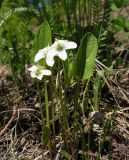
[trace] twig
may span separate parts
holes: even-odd
[[[13,113],[11,118],[8,122],[4,128],[0,133],[0,136],[2,136],[2,135],[6,130],[13,120],[15,116],[16,112],[16,106],[13,106]]]

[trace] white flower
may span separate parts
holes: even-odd
[[[51,58],[52,60],[54,56],[60,56],[58,57],[64,61],[67,59],[67,55],[66,50],[71,49],[73,49],[77,47],[77,44],[74,42],[66,40],[56,40],[55,42],[50,48],[47,54],[47,56]]]
[[[77,44],[74,42],[66,40],[56,40],[54,44],[50,47],[51,46],[47,46],[46,48],[39,50],[35,57],[34,61],[36,62],[43,58],[47,59],[46,60],[46,64],[51,67],[54,65],[54,57],[57,56],[64,61],[67,59],[67,55],[66,50],[69,49],[73,49],[77,47]]]
[[[36,62],[43,58],[45,58],[47,54],[47,52],[49,48],[47,46],[46,48],[39,50],[37,54],[36,53],[34,61]]]
[[[49,46],[45,48],[38,51],[38,52],[35,56],[35,57],[34,61],[37,62],[41,59],[45,58],[46,60],[47,65],[52,67],[54,64],[54,58],[51,56],[47,54],[49,52],[50,48],[50,46]]]
[[[30,73],[32,78],[36,78],[40,80],[42,79],[44,75],[48,75],[47,76],[51,75],[51,71],[47,69],[45,69],[41,66],[37,66],[35,65],[28,69],[28,70],[32,72]]]

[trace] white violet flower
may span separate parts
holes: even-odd
[[[41,66],[37,66],[35,65],[28,69],[28,70],[32,72],[30,73],[32,78],[36,78],[40,80],[42,79],[44,75],[50,76],[51,75],[51,71],[47,69],[45,69]]]
[[[43,58],[45,58],[47,54],[47,52],[49,48],[47,46],[46,48],[39,50],[37,54],[35,56],[34,61],[36,62]]]
[[[67,59],[67,54],[66,50],[71,49],[73,49],[77,47],[77,44],[74,42],[66,40],[56,40],[54,44],[50,47],[50,49],[47,54],[48,57],[52,57],[49,59],[53,59],[54,56],[57,56],[64,61]]]
[[[50,48],[50,46],[49,46],[45,48],[38,51],[38,52],[35,56],[35,57],[34,61],[37,62],[41,59],[44,58],[46,58],[46,61],[47,65],[52,67],[54,64],[54,58],[51,56],[47,54],[49,52]]]

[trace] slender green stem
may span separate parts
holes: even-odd
[[[48,94],[47,83],[44,77],[44,85],[45,97],[46,111],[46,125],[50,130],[50,120],[49,111],[49,107]],[[52,152],[51,139],[49,139],[48,144],[48,148],[50,153],[50,157],[52,157]]]
[[[60,69],[60,60],[58,58],[58,80],[59,94],[60,101],[61,105],[62,113],[62,116],[64,112],[63,107],[63,101],[62,96],[64,95],[62,95],[61,82]]]
[[[79,110],[77,109],[78,107],[78,97],[79,93],[78,95],[79,89],[79,85],[77,80],[77,85],[75,90],[74,103],[75,109],[74,107],[75,111]]]
[[[80,85],[81,81],[80,77],[78,77],[77,82],[76,89],[75,90],[74,103],[75,109],[74,107],[75,111],[76,112],[81,111],[80,113],[82,113],[82,111],[80,109],[78,101],[80,90]]]
[[[54,114],[55,112],[54,105],[52,105],[52,122],[53,130],[54,140],[55,138],[55,127]]]
[[[53,75],[51,75],[51,95],[52,109],[52,126],[53,132],[54,142],[55,144],[55,110],[54,101],[53,103],[54,97],[53,95],[54,91],[54,87],[53,89],[54,85],[54,82]],[[53,70],[51,68],[51,70],[53,74]]]
[[[83,14],[84,12],[82,20],[83,29],[85,26],[86,14],[86,0],[83,1],[84,9]]]
[[[92,6],[92,1],[88,1],[89,5],[88,4],[89,8],[89,24],[91,27],[92,15],[92,8],[91,10]]]
[[[87,93],[88,88],[90,80],[90,79],[86,82],[86,85],[83,95],[81,108],[82,108],[83,115],[84,113],[84,107],[85,97]]]
[[[81,23],[81,7],[80,0],[78,2],[78,13],[79,11],[78,15],[79,19],[79,23]]]
[[[49,110],[48,97],[47,84],[47,83],[44,78],[44,82],[45,92],[45,97],[46,111],[46,124],[50,129],[50,121],[49,114]]]
[[[42,124],[42,130],[45,125],[44,118],[42,105],[41,100],[41,94],[39,86],[39,82],[37,82],[37,88],[39,101],[40,107],[41,118]],[[42,159],[45,160],[44,155],[44,147],[42,145]],[[42,141],[43,143],[43,139],[41,137]]]
[[[67,105],[67,95],[66,97],[67,89],[68,89],[67,86],[68,77],[66,73],[67,71],[66,72],[64,63],[62,63],[64,72],[64,83],[65,81],[64,86],[64,108],[66,123],[67,130],[68,132],[69,143],[71,150],[72,148],[72,142],[70,130],[68,117],[69,113],[69,111]]]
[[[43,110],[41,100],[41,95],[39,87],[39,82],[37,82],[37,85],[38,95],[40,107],[41,118],[42,122],[42,126],[44,126],[45,123],[44,120]]]
[[[67,127],[66,128],[66,124],[65,121],[66,123],[65,114],[65,110],[63,100],[62,90],[61,86],[61,82],[60,69],[60,59],[58,59],[58,83],[59,95],[61,106],[61,110],[62,114],[61,112],[63,122],[62,123],[62,128],[64,140],[65,148],[68,149],[67,136],[65,131]]]
[[[88,126],[89,124],[88,129],[88,142],[87,146],[88,144],[87,149],[88,150],[87,152],[88,160],[89,158],[90,145],[91,141],[90,143],[90,139],[91,135],[90,137],[91,133],[90,135],[91,125],[91,119],[89,119],[89,123]],[[91,114],[91,110],[90,108],[90,112]]]
[[[86,18],[87,26],[89,26],[89,22],[88,11],[88,4],[87,0],[86,1],[86,5],[85,10]]]
[[[62,4],[65,14],[65,15],[67,19],[68,26],[68,30],[69,30],[71,35],[73,35],[73,30],[71,24],[71,16],[68,5],[69,5],[68,2],[65,1],[67,0],[63,1],[65,0],[62,0]]]
[[[112,137],[113,132],[113,128],[112,121],[116,120],[115,119],[116,111],[114,110],[110,118],[108,116],[106,119],[103,126],[102,132],[100,136],[100,140],[101,140],[99,143],[99,148],[98,149],[99,151],[97,155],[97,160],[100,160],[101,158],[102,151],[103,149],[104,143],[106,139],[106,136],[109,131],[109,129]],[[110,129],[109,128],[110,126]]]

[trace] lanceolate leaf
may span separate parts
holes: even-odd
[[[51,45],[52,41],[51,30],[49,24],[46,22],[44,22],[41,26],[36,35],[35,34],[34,45],[34,51],[36,54],[38,50],[43,48],[47,46],[48,44]]]
[[[72,61],[69,61],[68,64],[69,69],[68,70],[68,76],[70,81],[71,81],[73,76],[74,76],[75,71],[76,72],[75,68],[76,70],[75,65],[77,64]]]
[[[97,54],[98,48],[97,40],[95,36],[90,33],[86,34],[85,34],[83,38],[80,46],[78,50],[77,57],[77,76],[78,76],[83,79],[90,79],[91,75],[92,76],[94,68],[95,60]]]
[[[66,80],[68,80],[64,82],[68,85],[70,85],[74,76],[76,72],[75,69],[76,71],[76,63],[75,62],[71,60],[68,60],[64,62],[64,67],[65,73],[64,71],[65,79]]]
[[[94,68],[95,61],[98,49],[98,46],[96,37],[92,35],[91,34],[88,38],[86,52],[86,61],[85,68],[84,72],[83,79],[90,79],[91,75],[92,76]]]

